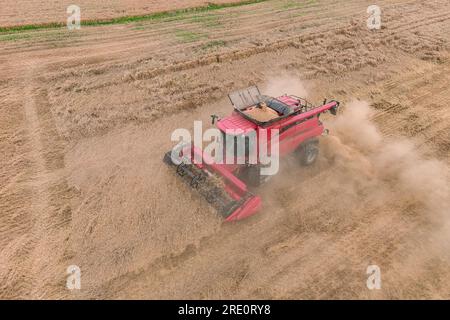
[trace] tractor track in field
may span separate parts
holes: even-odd
[[[14,266],[14,270],[1,268],[2,284],[0,291],[3,298],[22,298],[35,299],[49,297],[61,296],[61,289],[57,287],[54,279],[47,281],[54,276],[54,268],[58,266],[54,259],[60,258],[56,255],[47,255],[49,251],[55,254],[58,252],[57,247],[63,243],[60,237],[71,218],[67,214],[67,208],[63,211],[59,205],[65,202],[63,195],[68,186],[64,184],[64,175],[59,164],[61,145],[53,145],[58,139],[58,135],[49,116],[48,102],[38,76],[42,68],[38,61],[30,60],[23,63],[23,71],[16,80],[17,97],[22,97],[16,102],[23,108],[12,109],[10,113],[18,113],[23,115],[23,124],[26,128],[26,136],[19,139],[26,141],[27,150],[21,156],[21,169],[22,176],[13,180],[1,191],[1,195],[7,195],[16,189],[21,197],[20,201],[26,212],[18,211],[13,215],[14,224],[2,224],[8,230],[2,230],[2,234],[15,234],[16,238],[3,247],[1,252],[2,260],[7,268]]]
[[[450,9],[444,0],[425,3],[418,1],[381,1],[384,28],[373,33],[365,28],[367,1],[316,1],[294,6],[288,0],[275,0],[252,5],[183,15],[177,21],[154,21],[85,28],[70,36],[60,29],[19,33],[17,40],[0,40],[0,67],[6,71],[0,80],[0,96],[4,117],[0,119],[0,149],[5,155],[1,163],[0,214],[0,298],[244,298],[328,298],[448,298],[450,284],[449,261],[440,238],[433,238],[437,223],[429,217],[423,202],[405,195],[399,181],[388,176],[368,180],[358,160],[343,163],[327,145],[319,163],[309,171],[300,170],[288,159],[286,170],[295,170],[296,182],[284,172],[261,190],[265,206],[261,213],[239,224],[224,225],[214,212],[172,174],[160,159],[171,146],[170,133],[176,128],[191,128],[194,120],[209,122],[209,114],[228,114],[227,92],[254,83],[270,88],[270,80],[301,79],[313,101],[321,101],[326,95],[347,103],[356,98],[369,101],[375,112],[371,120],[386,139],[409,139],[426,159],[437,159],[448,167],[450,120],[445,106],[449,96],[449,45]],[[82,268],[82,291],[72,293],[65,289],[66,267],[74,263]],[[366,290],[366,266],[379,264],[383,273],[383,290],[376,292]],[[366,156],[366,150],[355,150]]]

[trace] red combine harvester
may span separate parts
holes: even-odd
[[[230,145],[237,144],[237,136],[229,135],[230,131],[239,133],[240,138],[244,137],[245,147],[244,159],[237,159],[231,164],[225,164],[217,162],[200,148],[188,144],[182,145],[175,151],[171,151],[165,154],[164,162],[175,169],[178,174],[195,189],[228,221],[236,221],[250,216],[258,211],[261,206],[261,198],[249,191],[249,187],[256,187],[267,180],[267,176],[261,174],[264,165],[259,161],[261,146],[257,143],[250,144],[245,138],[251,134],[260,138],[259,131],[265,130],[267,135],[267,144],[271,145],[271,131],[277,132],[279,150],[277,155],[281,158],[294,152],[302,165],[310,165],[316,160],[318,153],[319,136],[327,132],[319,118],[322,113],[329,112],[336,116],[339,105],[337,101],[326,101],[320,106],[314,106],[302,98],[292,95],[284,95],[277,98],[262,95],[257,87],[252,87],[231,93],[229,97],[235,109],[230,116],[220,119],[216,115],[212,115],[212,121],[221,132],[223,137],[223,154]],[[256,163],[248,161],[252,150],[257,154]],[[173,161],[173,153],[179,155],[180,161]],[[239,157],[237,152],[235,158]],[[233,142],[229,143],[230,138]]]

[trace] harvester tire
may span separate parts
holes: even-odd
[[[247,181],[250,186],[255,187],[259,187],[262,183],[261,173],[260,172],[261,168],[258,166],[252,166],[248,168],[247,169]]]
[[[307,142],[301,146],[300,147],[299,149],[300,161],[303,166],[309,166],[313,164],[316,160],[318,156],[319,152],[318,140],[313,140],[308,142]]]

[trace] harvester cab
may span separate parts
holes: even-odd
[[[264,172],[268,156],[275,156],[281,158],[292,153],[297,154],[300,164],[307,166],[314,163],[319,153],[319,137],[328,131],[319,119],[320,115],[329,112],[335,116],[340,105],[336,100],[326,101],[320,106],[314,106],[305,99],[294,95],[284,95],[276,98],[261,94],[257,86],[252,87],[230,93],[229,97],[234,109],[230,116],[219,119],[216,115],[212,115],[212,122],[221,132],[221,138],[220,159],[225,161],[217,161],[217,154],[213,157],[200,148],[188,144],[166,154],[163,161],[173,168],[193,188],[198,190],[213,207],[228,221],[233,221],[245,218],[257,212],[261,205],[261,198],[249,191],[267,180],[268,174]],[[180,156],[178,160],[174,160],[174,155]],[[276,152],[271,148],[277,145]]]

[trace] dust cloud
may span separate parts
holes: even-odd
[[[336,154],[345,157],[348,162],[364,162],[364,167],[370,170],[374,178],[394,184],[397,189],[408,193],[410,197],[418,199],[430,209],[430,213],[437,214],[448,214],[445,209],[449,209],[449,174],[447,166],[443,163],[435,159],[426,159],[419,152],[412,141],[406,138],[384,138],[371,119],[373,112],[367,102],[353,101],[346,106],[344,110],[335,120],[327,123],[334,133],[329,145]],[[359,155],[355,160],[354,155]]]
[[[448,167],[441,161],[424,157],[418,149],[411,138],[401,137],[384,137],[378,129],[374,119],[377,112],[370,107],[369,102],[354,100],[347,103],[342,103],[342,108],[337,117],[326,116],[322,119],[330,130],[331,134],[321,141],[321,155],[318,166],[322,168],[330,166],[334,168],[333,173],[327,175],[327,186],[343,185],[346,190],[340,197],[340,201],[352,207],[358,206],[355,202],[362,201],[357,195],[368,195],[379,204],[383,204],[393,197],[397,200],[398,205],[406,207],[411,204],[420,211],[423,220],[433,226],[425,236],[433,239],[433,251],[441,247],[440,253],[447,255],[450,248],[450,176]],[[292,76],[282,76],[270,80],[263,86],[264,92],[273,96],[279,96],[286,93],[308,98],[308,85],[298,77]],[[292,180],[292,174],[281,172],[283,184],[287,186],[286,180]]]
[[[449,231],[450,213],[450,205],[449,170],[443,162],[435,159],[428,159],[421,155],[411,139],[403,138],[386,138],[381,135],[372,119],[374,112],[367,102],[355,100],[345,106],[343,111],[336,119],[328,121],[327,125],[331,130],[332,134],[326,142],[326,155],[334,160],[344,163],[353,170],[346,178],[350,180],[354,180],[361,176],[366,177],[367,188],[377,189],[378,194],[383,194],[380,189],[385,189],[385,194],[394,192],[400,201],[408,201],[421,207],[425,219],[434,225],[433,237],[441,239],[446,248],[450,248],[450,235]]]

